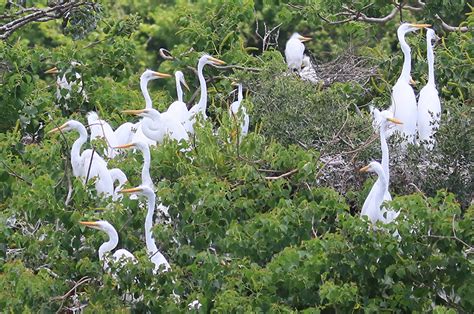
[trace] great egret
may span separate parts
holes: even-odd
[[[414,143],[416,135],[417,113],[417,104],[415,94],[410,84],[411,77],[410,73],[411,69],[411,50],[405,39],[405,33],[412,32],[430,26],[429,24],[417,24],[403,23],[398,27],[397,34],[404,57],[404,61],[402,71],[399,78],[393,87],[391,97],[392,103],[389,110],[394,113],[394,117],[404,122],[403,125],[396,127],[406,139],[403,143]]]
[[[85,226],[105,232],[108,236],[109,240],[101,245],[98,250],[98,255],[99,259],[103,264],[103,269],[108,272],[111,270],[109,266],[110,260],[105,254],[112,251],[117,245],[119,240],[118,234],[115,228],[108,222],[104,220],[99,221],[84,221],[78,222]],[[137,261],[132,253],[125,249],[119,249],[114,252],[112,256],[112,261],[116,262],[120,261],[122,266],[128,262],[136,263]]]
[[[140,142],[134,142],[123,145],[121,145],[115,148],[125,149],[128,148],[135,148],[141,151],[143,155],[143,164],[142,168],[141,177],[142,182],[141,185],[151,187],[149,188],[154,189],[154,185],[150,175],[150,165],[151,161],[150,150],[148,145],[144,143],[139,141]]]
[[[238,117],[239,109],[242,111],[243,119],[243,120],[240,125],[241,133],[242,136],[246,136],[248,132],[249,122],[249,116],[246,112],[246,108],[244,106],[240,106],[243,99],[243,91],[242,84],[238,84],[238,94],[237,101],[233,102],[230,106],[230,114],[233,116]],[[241,119],[237,119],[238,121]]]
[[[146,69],[140,77],[140,88],[142,93],[145,100],[145,109],[152,109],[152,100],[149,93],[148,89],[148,85],[149,81],[154,80],[160,78],[168,78],[172,77],[171,75],[155,71],[149,70],[151,69]],[[156,145],[156,142],[147,137],[143,132],[142,128],[142,124],[143,120],[141,120],[134,125],[135,133],[130,141],[141,141],[146,143],[149,145]],[[127,141],[121,144],[124,144],[131,142]]]
[[[308,81],[312,83],[316,83],[320,80],[319,79],[315,70],[315,69],[312,64],[309,56],[305,55],[304,56],[302,61],[301,70],[299,73],[300,76],[303,80]]]
[[[123,186],[128,182],[127,176],[125,174],[121,169],[117,168],[114,168],[109,170],[109,172],[114,183],[118,180],[118,185],[115,187],[112,199],[114,200],[112,201],[119,201],[122,199],[122,195],[117,192],[121,190],[122,190]]]
[[[168,116],[168,115],[181,122],[187,131],[191,130],[190,114],[188,109],[186,103],[183,102],[183,92],[181,87],[181,83],[189,92],[189,88],[187,84],[181,71],[176,71],[175,74],[177,94],[178,100],[173,102],[163,114]]]
[[[384,223],[388,223],[394,220],[398,216],[399,212],[398,213],[381,207],[387,193],[389,184],[381,164],[375,161],[366,166],[360,169],[360,172],[377,172],[378,178],[371,190],[362,207],[361,216],[368,216],[372,223],[376,223],[377,221],[381,221]]]
[[[66,100],[70,100],[72,90],[77,88],[77,91],[82,97],[85,101],[88,101],[88,97],[83,87],[83,83],[81,74],[75,70],[76,68],[81,66],[81,63],[75,61],[71,61],[69,67],[60,71],[56,66],[46,71],[45,70],[45,74],[57,74],[56,87],[56,97],[57,101]],[[65,109],[69,109],[66,103]]]
[[[309,37],[305,37],[295,32],[286,43],[285,51],[285,55],[286,61],[288,65],[288,68],[294,71],[300,72],[303,60],[303,56],[305,48],[303,43],[312,39]]]
[[[426,146],[428,149],[432,149],[435,143],[433,136],[439,126],[441,111],[441,106],[437,88],[435,84],[434,65],[434,55],[432,41],[439,39],[438,37],[432,29],[428,28],[426,33],[427,51],[428,73],[428,82],[420,91],[418,103],[418,132],[419,140],[428,142]]]
[[[203,75],[203,69],[206,64],[220,65],[224,65],[225,63],[224,61],[220,60],[209,55],[205,54],[199,59],[197,68],[198,72],[198,76],[200,84],[200,98],[199,102],[189,109],[191,125],[188,131],[192,134],[194,133],[194,125],[197,113],[201,113],[204,118],[207,118],[206,114],[207,102],[207,88],[206,81]]]
[[[146,247],[149,255],[152,262],[155,266],[154,271],[154,275],[160,270],[160,266],[165,271],[171,270],[171,268],[168,262],[161,252],[159,252],[154,239],[151,231],[153,224],[153,215],[155,211],[155,202],[156,196],[154,192],[150,187],[141,185],[135,188],[121,190],[120,193],[133,193],[143,195],[147,198],[148,203],[148,207],[145,222],[145,235]]]
[[[113,181],[110,173],[107,168],[107,164],[103,158],[98,153],[88,149],[81,153],[81,147],[87,140],[88,136],[87,131],[83,124],[75,120],[70,120],[59,127],[55,128],[47,133],[61,132],[65,132],[73,130],[77,131],[79,134],[79,138],[73,143],[71,151],[71,163],[74,177],[80,177],[84,183],[86,178],[98,177],[94,184],[99,195],[102,194],[109,196],[113,195]]]
[[[190,139],[183,125],[178,121],[168,116],[166,119],[159,111],[152,109],[132,110],[127,110],[121,111],[124,113],[137,115],[143,117],[141,121],[141,127],[143,132],[145,136],[154,141],[160,143],[164,140],[165,136],[169,136],[172,139],[179,141],[184,139],[186,141]],[[139,142],[134,140],[133,142]]]

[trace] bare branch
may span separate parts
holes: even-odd
[[[460,26],[457,27],[449,25],[446,23],[444,21],[439,15],[440,14],[436,14],[435,17],[438,21],[440,21],[443,28],[445,30],[449,32],[457,32],[455,31],[463,32],[467,32],[471,29],[469,27],[465,26],[462,27]]]
[[[278,176],[269,176],[265,177],[265,179],[270,180],[275,180],[283,178],[290,176],[298,171],[298,168],[296,168],[289,171]]]
[[[0,16],[0,20],[11,20],[0,26],[0,39],[7,39],[13,32],[26,25],[33,22],[45,22],[47,21],[61,18],[65,16],[74,8],[85,6],[94,6],[94,3],[90,2],[71,0],[70,1],[46,8],[43,9],[34,7],[30,8],[26,8],[20,7],[20,10],[9,14],[7,13]]]

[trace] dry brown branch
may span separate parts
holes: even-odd
[[[18,174],[14,171],[2,160],[0,160],[0,161],[5,168],[6,172],[11,176],[15,177],[26,183],[30,186],[32,186],[32,182],[24,178],[20,175]]]
[[[86,6],[94,6],[93,2],[71,0],[48,8],[35,8],[37,7],[25,8],[21,7],[18,11],[1,15],[0,14],[0,19],[4,24],[0,26],[0,39],[6,40],[13,32],[26,25],[33,22],[44,22],[64,17],[68,13],[75,8]]]

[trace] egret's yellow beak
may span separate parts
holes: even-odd
[[[403,124],[403,122],[395,118],[387,118],[387,120],[391,122],[397,124],[401,124],[399,125]]]
[[[367,172],[369,170],[370,166],[368,165],[364,167],[359,170],[359,172]]]
[[[127,143],[129,144],[120,145],[113,148],[119,149],[123,149],[128,148],[135,146],[135,144],[133,143]]]
[[[58,68],[56,67],[54,67],[44,72],[46,74],[58,74],[59,72]]]
[[[67,128],[67,123],[64,123],[64,124],[58,127],[54,128],[48,132],[48,134],[58,132],[65,128],[66,126]]]
[[[312,40],[312,38],[310,37],[301,36],[297,38],[301,41],[299,42],[304,42]]]
[[[215,64],[219,65],[223,65],[227,64],[225,62],[221,60],[210,56],[210,57],[207,58]]]
[[[83,225],[90,227],[97,227],[98,225],[98,223],[97,222],[87,221],[81,221],[79,222],[82,226]]]
[[[120,193],[124,194],[127,193],[132,193],[141,192],[142,190],[142,188],[138,187],[134,187],[136,188],[123,189],[117,192]]]
[[[130,114],[137,115],[141,114],[145,112],[145,109],[142,109],[138,110],[126,110],[120,111],[125,114]]]
[[[172,75],[159,72],[155,71],[153,72],[153,76],[155,76],[159,78],[171,78],[172,76]]]
[[[185,80],[183,80],[182,83],[185,88],[189,91],[190,91],[190,89]]]
[[[431,27],[431,24],[410,24],[410,26],[418,28],[421,28],[419,29],[424,28]]]

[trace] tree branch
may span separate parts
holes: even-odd
[[[441,24],[441,25],[443,28],[445,30],[449,32],[457,32],[455,31],[463,32],[467,32],[471,29],[469,27],[465,26],[462,27],[460,26],[457,27],[449,25],[446,23],[444,21],[439,15],[440,14],[436,14],[435,17]]]
[[[30,8],[22,8],[18,11],[8,14],[0,15],[0,20],[11,20],[0,26],[0,39],[6,40],[13,32],[26,25],[33,22],[45,22],[51,20],[62,18],[73,9],[83,6],[92,6],[95,4],[91,2],[71,0],[48,8],[38,8],[34,7]]]

